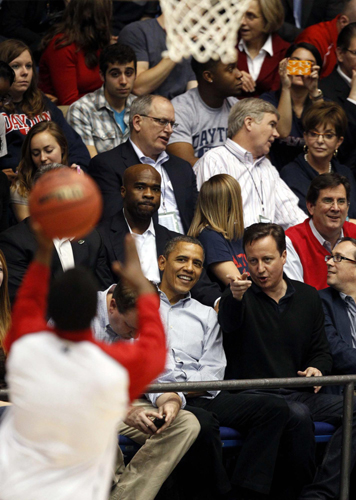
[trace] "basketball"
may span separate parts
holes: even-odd
[[[29,201],[29,207],[31,218],[40,224],[47,237],[54,238],[81,238],[90,232],[98,222],[102,212],[102,199],[100,191],[93,179],[82,172],[78,172],[69,168],[60,168],[45,173],[35,184],[30,194]]]

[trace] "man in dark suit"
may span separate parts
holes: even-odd
[[[322,22],[331,20],[337,16],[342,11],[343,5],[343,0],[282,0],[283,7],[285,12],[285,21],[278,33],[283,39],[292,43],[295,39],[302,31],[306,27]]]
[[[333,370],[335,374],[354,374],[356,371],[356,302],[356,239],[350,238],[343,238],[340,242],[333,250],[327,261],[328,272],[327,281],[329,287],[318,292],[322,300],[325,317],[325,327],[326,333],[330,346],[333,359]]]
[[[55,250],[52,257],[51,274],[52,279],[66,270],[72,267],[80,266],[92,271],[97,279],[100,287],[102,291],[118,280],[111,275],[111,264],[108,263],[104,246],[100,234],[95,230],[77,241],[71,241],[67,239],[60,240],[56,239],[54,241]],[[0,248],[4,253],[8,269],[8,282],[10,299],[12,303],[30,263],[33,259],[37,249],[37,244],[35,235],[32,230],[29,216],[19,223],[0,233]],[[49,170],[68,167],[58,164],[48,164],[41,167],[37,172],[35,177],[35,181]]]
[[[132,165],[125,172],[123,178],[123,184],[121,188],[121,193],[124,209],[102,224],[99,230],[102,235],[107,252],[109,262],[116,260],[123,261],[124,255],[123,241],[126,234],[131,232],[135,239],[142,269],[146,277],[157,284],[161,279],[157,258],[164,253],[166,242],[179,235],[159,224],[153,218],[160,205],[161,185],[161,178],[159,174],[152,166],[144,164]],[[220,288],[211,282],[203,270],[201,278],[193,288],[192,293],[193,297],[208,306],[213,306],[220,296]]]
[[[348,127],[344,141],[339,151],[338,160],[343,164],[347,165],[354,170],[356,162],[356,149],[355,145],[356,123],[356,21],[344,27],[337,38],[337,46],[336,51],[338,63],[331,74],[320,81],[319,87],[327,98],[339,104],[345,110],[348,120]]]
[[[3,252],[6,259],[8,270],[8,282],[10,299],[12,303],[14,298],[29,265],[33,259],[37,248],[36,238],[31,228],[30,221],[30,216],[19,223],[0,233],[0,248]],[[93,271],[98,280],[101,289],[105,289],[113,283],[112,276],[108,266],[105,251],[101,237],[95,229],[85,237],[77,241],[66,242],[69,248],[63,252],[66,253],[71,247],[74,265],[83,267]],[[51,270],[51,279],[64,271],[62,260],[57,250],[53,252]]]
[[[175,123],[174,109],[169,100],[163,97],[149,95],[137,98],[132,103],[130,113],[130,138],[124,143],[109,151],[99,154],[92,159],[89,166],[89,172],[98,184],[103,194],[104,204],[103,221],[118,213],[123,207],[120,190],[124,173],[127,168],[140,162],[151,165],[162,175],[161,205],[158,211],[158,219],[161,224],[178,232],[187,232],[193,217],[197,196],[195,175],[189,163],[173,155],[168,155],[165,151]]]

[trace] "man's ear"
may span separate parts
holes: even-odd
[[[207,70],[202,73],[202,75],[203,79],[207,82],[209,83],[213,83],[213,76],[211,72],[212,71]]]
[[[117,309],[117,307],[116,302],[114,298],[112,298],[110,299],[109,308],[109,312],[112,312]]]
[[[133,128],[136,132],[139,132],[141,130],[141,126],[142,118],[139,114],[135,114],[132,120],[132,124]]]
[[[310,202],[307,201],[306,203],[307,209],[310,215],[313,216],[315,208],[315,205]]]
[[[103,82],[105,83],[105,78],[104,74],[100,71],[99,70],[99,74],[102,81]]]
[[[348,16],[344,14],[343,14],[339,17],[338,22],[339,26],[341,27],[340,31],[347,25],[350,23],[350,20]]]
[[[253,122],[254,121],[252,117],[248,116],[246,116],[244,120],[244,124],[247,130],[250,131],[251,131]]]
[[[120,189],[120,192],[123,199],[124,199],[126,194],[126,190],[125,186],[122,185]]]
[[[166,258],[162,255],[161,254],[158,258],[158,264],[160,271],[164,271],[166,264]]]

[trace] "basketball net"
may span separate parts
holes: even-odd
[[[206,62],[210,59],[219,59],[226,64],[236,61],[236,54],[237,34],[244,14],[252,0],[160,0],[160,4],[165,17],[165,22],[167,50],[163,53],[163,57],[168,57],[175,62],[179,62],[183,59],[191,56],[201,63]]]

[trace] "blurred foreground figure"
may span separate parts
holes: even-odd
[[[121,343],[108,345],[93,339],[90,323],[96,313],[97,298],[95,286],[87,272],[79,269],[72,269],[63,274],[53,285],[48,293],[53,242],[44,237],[39,227],[34,227],[38,242],[38,250],[25,278],[15,305],[12,326],[3,345],[9,353],[7,364],[7,380],[13,405],[6,412],[0,426],[0,466],[1,500],[25,498],[29,500],[104,500],[108,498],[117,443],[117,426],[126,413],[128,403],[142,392],[148,383],[164,370],[165,362],[165,344],[163,328],[158,313],[159,300],[151,285],[143,276],[133,241],[130,237],[125,241],[127,258],[124,266],[115,263],[115,271],[137,292],[138,339],[134,344]],[[51,329],[46,322],[47,308],[55,326]]]

